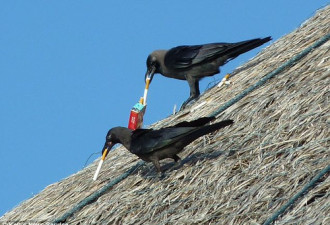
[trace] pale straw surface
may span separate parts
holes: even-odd
[[[166,171],[166,177],[161,180],[155,177],[155,168],[150,164],[144,165],[126,179],[122,181],[93,203],[85,207],[67,220],[68,224],[261,224],[298,192],[322,169],[329,165],[330,127],[330,42],[328,41],[267,83],[219,115],[217,121],[232,118],[236,124],[199,139],[188,146],[180,155],[183,160],[183,166],[173,169],[171,160],[165,160],[160,163]],[[298,28],[298,29],[276,41],[262,51],[254,58],[236,70],[229,86],[215,87],[207,90],[191,109],[206,101],[208,102],[193,112],[184,111],[156,123],[152,126],[157,128],[209,115],[221,105],[300,52],[330,32],[330,6],[326,6]],[[0,222],[17,221],[49,222],[61,216],[81,201],[136,164],[140,160],[122,147],[108,155],[96,182],[91,181],[99,161],[97,161],[78,173],[47,187],[36,196],[24,202],[0,218]],[[275,224],[330,224],[330,206],[329,199],[330,179],[328,173],[318,185],[300,199],[277,220]]]

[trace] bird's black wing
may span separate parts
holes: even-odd
[[[199,51],[202,47],[202,45],[196,45],[192,46],[179,46],[171,49],[166,53],[164,61],[166,66],[173,69],[182,69],[191,66],[192,61],[197,55]]]
[[[190,134],[192,131],[196,130],[196,127],[168,127],[158,130],[154,130],[146,132],[142,135],[136,136],[132,136],[131,148],[130,151],[135,154],[145,154],[156,151],[165,147],[169,146],[178,141],[185,136]]]
[[[239,42],[235,43],[214,43],[201,45],[187,46],[179,46],[171,49],[166,53],[164,61],[166,66],[171,69],[176,70],[185,69],[199,64],[205,62],[211,61],[215,59],[221,57],[223,61],[222,65],[241,54],[251,50],[271,40],[271,37],[267,37],[262,39],[258,38]]]
[[[139,137],[144,135],[154,130],[152,129],[137,129],[133,131],[132,132],[132,136],[133,140],[135,138],[139,138]]]
[[[215,43],[213,44],[198,45],[190,46],[179,46],[171,49],[166,53],[164,61],[166,66],[171,69],[185,69],[203,62],[211,60],[217,57],[228,49],[228,43]]]

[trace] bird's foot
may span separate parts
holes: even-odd
[[[177,160],[174,164],[172,168],[175,170],[179,169],[181,166],[182,160],[180,159],[181,160]]]
[[[161,172],[156,172],[158,173],[153,173],[146,176],[144,177],[147,178],[149,180],[156,180],[154,181],[158,180],[161,180],[165,178],[166,177],[165,173]]]
[[[158,174],[158,178],[161,180],[165,178],[165,173],[161,172],[159,173]]]
[[[185,108],[190,106],[198,100],[198,97],[193,97],[195,98],[188,98],[181,106],[179,111],[181,111],[185,109]]]

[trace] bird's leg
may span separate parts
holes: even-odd
[[[177,155],[175,155],[171,158],[176,162],[181,161],[181,158]]]
[[[174,155],[172,158],[174,159],[175,163],[174,168],[176,168],[180,166],[181,164],[181,159],[178,155]]]
[[[190,89],[190,96],[182,105],[180,109],[181,110],[185,108],[188,103],[195,99],[200,95],[199,84],[199,80],[193,77],[189,76],[186,75],[185,77],[188,82]]]
[[[163,177],[163,174],[160,168],[160,165],[158,160],[157,159],[153,159],[155,160],[152,160],[152,162],[156,169],[158,173],[158,175],[160,178]]]
[[[195,84],[194,82],[195,90],[194,95],[196,99],[200,94],[199,83],[199,80],[195,79]]]

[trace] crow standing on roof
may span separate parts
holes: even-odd
[[[199,84],[199,80],[205,77],[214,75],[220,72],[219,67],[243,53],[253,49],[271,40],[271,37],[267,37],[262,39],[259,38],[235,43],[215,43],[200,45],[184,46],[180,46],[167,50],[157,50],[151,53],[147,59],[147,71],[145,77],[150,77],[150,83],[155,73],[159,73],[167,77],[183,80],[187,80],[190,88],[190,97],[183,103],[182,107],[183,107],[192,100],[196,98],[200,95]]]
[[[209,125],[205,125],[216,117],[205,117],[189,122],[182,122],[174,126],[162,128],[158,130],[148,129],[138,129],[133,131],[124,127],[116,127],[109,130],[106,137],[106,141],[101,154],[107,149],[109,151],[115,144],[120,143],[132,153],[136,155],[143,160],[153,163],[159,173],[161,172],[159,161],[166,158],[172,158],[176,162],[180,160],[179,156],[177,154],[182,151],[184,147],[198,138],[204,135],[224,127],[232,124],[233,120],[227,120]]]

